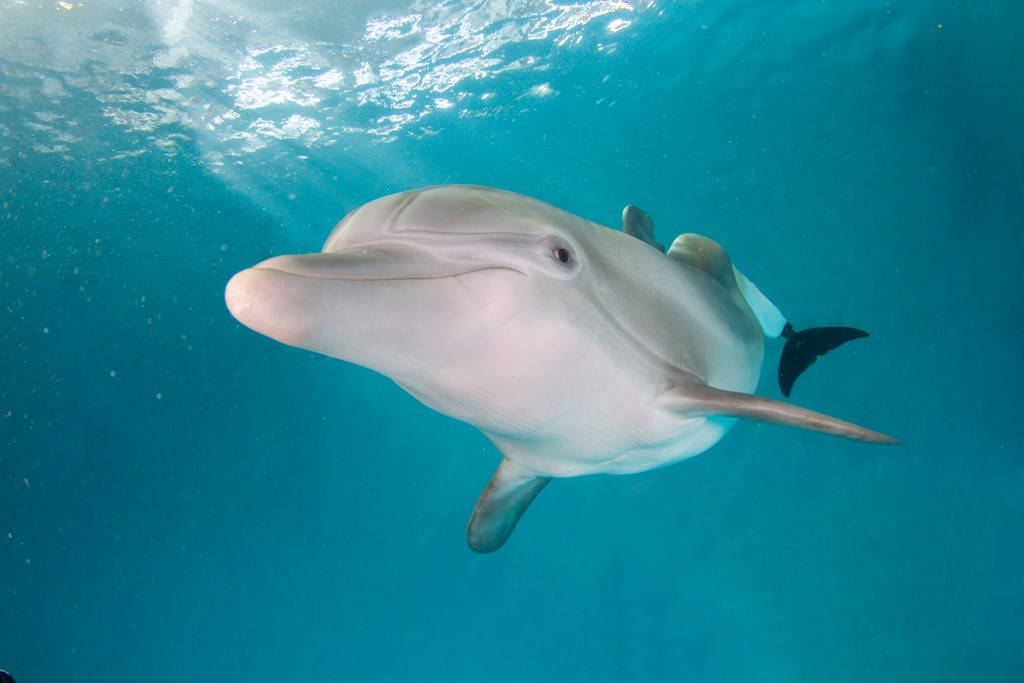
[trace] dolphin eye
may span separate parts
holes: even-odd
[[[569,264],[572,260],[572,256],[570,251],[564,247],[557,247],[552,250],[552,256],[562,264]]]

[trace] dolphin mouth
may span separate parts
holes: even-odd
[[[436,303],[439,290],[429,283],[456,283],[459,277],[483,271],[526,274],[517,264],[499,261],[480,248],[438,253],[402,244],[376,244],[330,252],[278,256],[236,273],[226,285],[224,296],[228,310],[242,324],[277,341],[341,357],[325,336],[337,320],[325,319],[324,312],[338,310],[339,301],[348,301],[353,319],[372,318],[389,307],[407,312],[390,316],[397,320]]]
[[[384,281],[438,279],[454,277],[484,270],[500,269],[514,271],[524,275],[523,271],[507,262],[498,261],[481,254],[458,254],[458,258],[445,258],[424,250],[403,245],[389,245],[360,248],[350,248],[343,251],[277,256],[255,265],[252,269],[273,270],[290,275],[314,279],[344,281]]]

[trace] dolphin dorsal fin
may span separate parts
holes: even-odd
[[[467,540],[471,549],[480,553],[488,553],[498,550],[508,539],[522,515],[537,495],[550,481],[550,477],[539,476],[531,470],[506,458],[502,461],[476,503],[467,531]]]
[[[633,205],[628,205],[623,209],[622,218],[622,229],[624,233],[644,242],[664,253],[665,249],[664,245],[658,242],[654,235],[654,223],[648,214],[640,208]]]

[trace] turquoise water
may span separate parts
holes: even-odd
[[[1023,5],[1004,2],[915,3],[534,1],[286,3],[34,3],[0,0],[0,628],[0,666],[25,682],[438,680],[443,681],[1015,681],[1024,679],[1024,454],[1019,422],[1024,314],[1017,281],[1024,252]],[[817,364],[797,383],[793,401],[894,434],[905,442],[897,448],[872,447],[778,427],[741,422],[712,451],[671,467],[637,475],[556,480],[537,499],[504,549],[484,557],[467,550],[464,525],[499,456],[474,429],[427,410],[387,380],[363,369],[275,343],[238,325],[223,306],[223,287],[233,273],[271,255],[318,250],[337,219],[366,200],[415,187],[453,181],[519,190],[611,227],[629,202],[648,210],[662,242],[690,230],[716,238],[798,327],[850,324],[872,332]],[[773,377],[780,344],[769,346],[759,393],[780,399]]]

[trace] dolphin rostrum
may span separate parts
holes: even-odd
[[[625,207],[622,232],[611,230],[536,199],[510,192],[477,186],[438,186],[390,195],[355,209],[334,228],[321,253],[279,256],[236,274],[226,286],[226,305],[241,323],[277,341],[355,363],[385,374],[427,406],[479,428],[503,454],[502,461],[476,504],[467,532],[470,547],[477,552],[493,552],[505,542],[526,508],[552,478],[601,473],[627,474],[667,465],[704,451],[720,440],[737,418],[787,425],[872,443],[895,444],[895,439],[848,422],[753,394],[761,371],[765,337],[787,337],[779,382],[787,396],[797,375],[827,350],[866,333],[850,328],[820,328],[797,332],[759,290],[736,269],[721,246],[704,236],[681,234],[666,252],[655,240],[652,221],[640,208]]]

